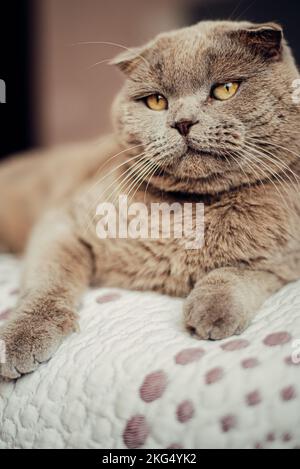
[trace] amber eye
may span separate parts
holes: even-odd
[[[168,102],[166,98],[159,94],[154,94],[145,98],[145,102],[146,104],[151,110],[158,111],[166,110],[168,107]]]
[[[240,85],[238,82],[232,82],[234,83],[229,82],[231,83],[227,83],[219,85],[214,88],[213,87],[212,93],[213,97],[218,100],[223,101],[227,100],[231,98],[236,94],[238,90]]]

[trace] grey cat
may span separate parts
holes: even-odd
[[[0,367],[0,376],[13,379],[34,370],[39,363],[49,359],[66,336],[77,328],[76,305],[83,291],[90,285],[109,285],[142,290],[151,290],[187,298],[184,311],[184,324],[202,339],[222,339],[244,331],[264,301],[285,284],[300,277],[300,200],[298,186],[300,169],[299,106],[292,101],[293,81],[300,76],[280,26],[272,23],[257,25],[246,22],[203,22],[194,26],[160,35],[145,46],[122,53],[113,62],[126,74],[126,81],[113,106],[115,132],[97,144],[76,145],[6,162],[0,170],[0,245],[15,252],[22,251],[26,245],[26,265],[19,302],[13,315],[0,331],[0,339],[5,341],[8,361]],[[113,190],[114,195],[131,193],[134,187],[134,201],[201,202],[205,203],[205,244],[200,250],[185,250],[176,239],[153,240],[149,239],[98,239],[93,221],[97,204]],[[103,161],[107,161],[105,177],[97,172]]]

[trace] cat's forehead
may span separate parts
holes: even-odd
[[[158,86],[170,93],[179,94],[183,93],[194,92],[198,87],[211,81],[216,82],[245,75],[251,73],[253,64],[249,63],[249,54],[243,49],[232,43],[227,33],[230,29],[232,23],[227,23],[217,26],[213,23],[207,22],[195,26],[159,36],[148,51],[147,58],[149,65],[148,70],[144,70],[143,80],[157,81]]]

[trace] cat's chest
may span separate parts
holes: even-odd
[[[246,194],[240,194],[234,199],[229,198],[210,206],[206,206],[204,221],[204,245],[200,254],[201,262],[206,270],[227,266],[243,265],[258,268],[266,262],[270,261],[275,255],[280,258],[288,248],[294,236],[293,231],[293,224],[295,217],[280,205],[274,197],[270,198],[267,193],[258,193],[251,197]]]
[[[196,281],[208,272],[214,269],[227,266],[248,265],[254,266],[287,241],[284,236],[283,221],[276,210],[272,212],[264,205],[244,203],[237,201],[226,200],[216,204],[203,207],[199,212],[199,217],[196,221],[194,215],[190,224],[187,216],[187,226],[180,226],[180,218],[177,219],[178,227],[176,236],[174,230],[174,218],[170,219],[164,229],[155,229],[155,224],[151,226],[151,218],[147,212],[141,212],[129,230],[130,220],[125,221],[126,229],[120,238],[119,227],[117,222],[117,231],[113,231],[114,236],[109,236],[98,243],[97,258],[97,280],[104,284],[142,290],[153,290],[177,296],[186,296],[193,287]],[[169,225],[171,229],[168,236]]]

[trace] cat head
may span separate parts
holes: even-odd
[[[270,177],[295,159],[292,153],[280,151],[278,144],[286,146],[294,142],[299,116],[299,110],[292,100],[292,83],[298,76],[298,72],[280,26],[272,23],[258,25],[246,22],[202,22],[193,26],[159,35],[143,47],[126,50],[112,61],[126,75],[126,82],[114,104],[113,110],[116,132],[122,144],[128,148],[135,146],[144,157],[143,176],[146,180],[152,175],[151,183],[166,190],[213,193],[251,183]]]

